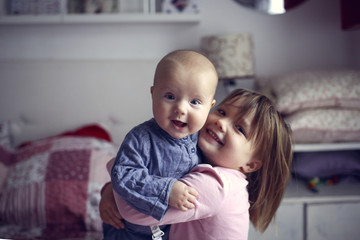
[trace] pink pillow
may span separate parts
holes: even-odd
[[[321,109],[310,109],[296,112],[286,117],[286,121],[290,124],[293,132],[293,136],[296,143],[305,143],[316,142],[320,143],[331,142],[343,142],[360,141],[360,110],[339,109],[333,108],[325,108]]]
[[[360,71],[352,70],[333,70],[319,71],[307,71],[288,74],[273,80],[271,80],[271,87],[277,98],[277,107],[280,112],[285,114],[289,114],[302,109],[322,107],[339,107],[360,109]]]
[[[117,147],[109,142],[91,137],[58,136],[33,142],[21,148],[14,150],[8,158],[0,158],[0,172],[2,167],[7,168],[7,176],[1,189],[0,198],[0,213],[1,225],[10,224],[29,228],[40,227],[47,232],[88,231],[102,232],[101,221],[98,210],[98,206],[100,198],[100,191],[103,185],[110,180],[105,164],[117,153]]]

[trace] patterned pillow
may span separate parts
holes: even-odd
[[[11,151],[13,147],[12,148],[11,139],[10,126],[10,122],[6,121],[0,121],[0,147],[8,151]]]
[[[277,99],[277,107],[280,112],[287,114],[303,109],[321,107],[340,107],[360,109],[360,71],[350,70],[334,70],[322,71],[313,71],[301,72],[285,75],[275,80],[271,80],[271,87],[275,94]]]
[[[56,231],[58,235],[61,231],[65,234],[69,231],[102,231],[98,208],[100,197],[100,191],[103,185],[110,180],[106,167],[107,161],[115,155],[117,150],[116,146],[106,141],[91,137],[59,136],[33,142],[13,151],[9,159],[1,158],[0,163],[8,169],[7,176],[0,191],[0,215],[1,225],[7,224],[20,226],[29,229],[40,228],[49,233]]]
[[[293,136],[296,143],[325,142],[343,142],[360,141],[360,110],[339,109],[333,108],[327,108],[321,109],[310,109],[296,112],[286,117],[286,121],[290,124],[293,132]]]
[[[12,160],[12,155],[13,149],[11,143],[10,126],[9,122],[5,121],[1,122],[0,123],[0,173],[0,191],[2,188],[2,186],[6,179],[8,171],[8,167],[7,166]]]

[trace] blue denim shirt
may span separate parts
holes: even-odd
[[[178,139],[171,137],[168,133],[161,129],[154,119],[152,119],[137,126],[130,131],[125,138],[119,150],[113,167],[111,173],[112,184],[115,191],[134,208],[143,213],[149,215],[159,220],[163,217],[168,207],[168,198],[173,183],[191,170],[195,166],[199,163],[200,157],[199,151],[197,151],[197,143],[198,135],[197,133],[182,139]]]

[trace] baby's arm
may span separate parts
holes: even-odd
[[[168,200],[172,185],[178,179],[171,177],[161,177],[149,174],[147,167],[146,167],[150,159],[143,159],[142,156],[147,155],[137,152],[143,150],[141,145],[134,147],[134,143],[123,145],[120,150],[120,154],[115,161],[113,166],[108,167],[111,173],[111,180],[115,191],[135,209],[143,213],[151,216],[157,219],[161,219],[165,213],[168,207]],[[138,141],[140,145],[142,141]]]
[[[189,186],[180,181],[176,181],[173,185],[170,192],[169,199],[169,204],[170,206],[178,209],[184,211],[194,208],[196,204],[196,198],[198,195],[198,193],[196,189]]]
[[[199,190],[199,197],[196,208],[190,209],[186,211],[182,211],[171,207],[166,213],[163,219],[159,221],[149,216],[143,214],[137,211],[127,204],[119,195],[114,192],[114,197],[120,213],[126,220],[135,224],[146,225],[146,226],[170,224],[185,222],[201,219],[215,215],[221,208],[222,204],[226,197],[223,182],[221,178],[213,168],[203,168],[202,166],[201,172],[192,172],[188,174],[182,179],[185,183],[194,187]]]

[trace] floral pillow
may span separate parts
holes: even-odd
[[[280,112],[285,114],[289,114],[302,109],[322,107],[339,107],[360,109],[360,71],[356,70],[333,70],[319,71],[307,71],[288,74],[271,81],[271,87],[277,98],[277,107]]]
[[[331,108],[310,109],[296,112],[286,117],[286,121],[290,124],[293,132],[294,141],[297,143],[306,143],[315,142],[319,143],[360,141],[360,110],[355,110]]]

